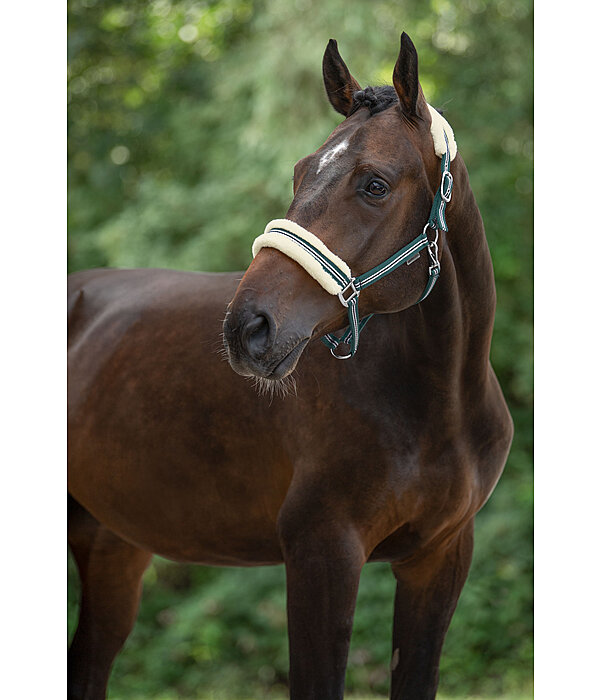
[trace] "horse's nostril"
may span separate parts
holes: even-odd
[[[257,315],[248,322],[243,329],[242,338],[246,350],[251,356],[256,357],[260,356],[266,348],[268,343],[270,326],[267,318],[262,315]]]

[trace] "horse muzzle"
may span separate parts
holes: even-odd
[[[292,372],[308,342],[326,325],[337,322],[336,329],[343,323],[344,313],[338,299],[325,291],[298,263],[277,249],[265,247],[253,260],[241,281],[228,309],[223,326],[224,343],[231,367],[240,375],[276,380],[282,379]]]
[[[256,309],[248,305],[238,309],[234,304],[228,312],[223,325],[223,338],[230,365],[240,375],[276,380],[284,378],[293,371],[301,354],[310,339],[309,335],[303,334],[293,327],[283,330],[279,328],[272,314],[263,309]]]

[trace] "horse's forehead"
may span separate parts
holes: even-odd
[[[333,144],[329,144],[327,148],[320,153],[317,171],[318,175],[321,171],[335,160],[340,158],[343,153],[347,151],[350,141],[348,137],[343,137]]]
[[[405,123],[398,116],[395,110],[391,109],[375,115],[364,124],[361,132],[359,144],[365,155],[370,154],[386,160],[390,158],[394,159],[401,155],[406,157],[416,150],[413,141],[409,136],[409,130]]]
[[[316,153],[318,160],[317,174],[325,170],[328,166],[341,165],[346,162],[358,159],[375,159],[389,161],[393,161],[402,156],[409,157],[414,148],[413,144],[402,121],[394,114],[384,112],[352,125],[345,122],[335,129],[325,143]]]
[[[287,215],[301,216],[303,226],[307,227],[328,208],[334,188],[341,183],[348,184],[346,176],[354,171],[357,166],[368,166],[388,172],[393,179],[395,172],[418,167],[421,160],[418,149],[406,133],[408,129],[398,115],[381,113],[372,116],[362,113],[352,117],[340,124],[332,133],[322,147],[305,159],[304,175]]]

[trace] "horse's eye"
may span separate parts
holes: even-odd
[[[385,184],[379,180],[372,180],[367,184],[366,191],[371,195],[377,197],[383,197],[388,192],[387,188]]]

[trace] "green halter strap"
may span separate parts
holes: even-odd
[[[313,242],[299,234],[299,225],[289,226],[297,230],[288,230],[283,224],[286,220],[278,220],[277,225],[272,228],[267,226],[268,231],[285,237],[318,263],[322,269],[342,289],[337,294],[342,305],[348,309],[349,326],[340,337],[330,333],[321,338],[322,342],[330,348],[332,355],[338,359],[347,359],[353,356],[358,349],[359,335],[374,314],[370,314],[361,320],[358,313],[358,299],[361,291],[389,274],[404,264],[410,264],[419,257],[421,251],[426,248],[430,258],[429,275],[425,289],[416,303],[420,303],[429,295],[439,276],[441,267],[438,255],[438,239],[439,231],[448,231],[445,215],[445,209],[451,198],[453,179],[450,169],[450,152],[447,135],[444,131],[446,151],[442,159],[441,168],[442,174],[440,186],[435,195],[429,218],[421,234],[378,266],[356,277],[347,274],[338,264],[333,261],[332,257],[339,261],[321,242],[317,242],[312,234]],[[350,351],[348,355],[338,355],[334,352],[340,344],[348,344]],[[435,240],[429,241],[428,228],[435,231]],[[270,243],[274,247],[280,246]]]

